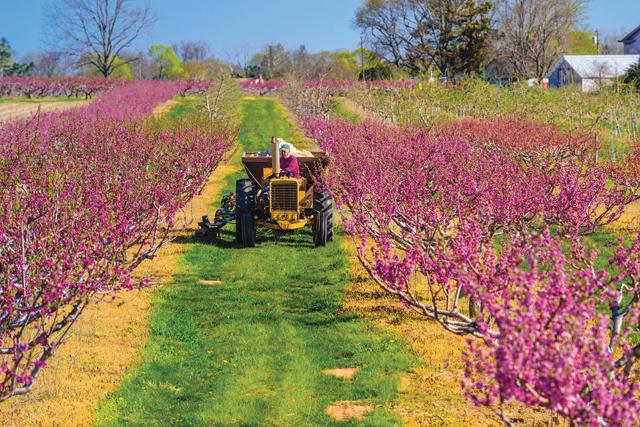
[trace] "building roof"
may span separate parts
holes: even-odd
[[[635,38],[635,37],[639,32],[640,34],[640,26],[638,26],[632,31],[624,37],[618,41],[622,43],[623,43],[627,41],[630,41]]]
[[[564,55],[548,74],[552,74],[564,61],[582,78],[611,78],[618,77],[624,74],[629,67],[640,60],[640,55]]]

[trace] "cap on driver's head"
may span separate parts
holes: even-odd
[[[280,151],[282,152],[287,151],[291,151],[291,145],[287,143],[285,143],[280,146]]]

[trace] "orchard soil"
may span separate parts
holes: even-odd
[[[82,106],[92,101],[73,101],[43,100],[45,101],[31,102],[0,102],[0,123],[17,119],[30,117],[39,112],[61,111]]]

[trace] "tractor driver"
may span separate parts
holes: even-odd
[[[281,158],[280,156],[281,175],[289,175],[295,178],[300,178],[299,166],[297,158],[291,153],[291,144],[285,143],[280,146],[280,150]]]

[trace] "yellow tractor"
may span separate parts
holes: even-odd
[[[321,151],[313,151],[297,156],[300,172],[300,178],[289,177],[281,171],[279,150],[282,139],[272,137],[271,152],[245,152],[242,156],[242,163],[249,177],[236,181],[236,191],[223,199],[221,208],[217,210],[213,223],[205,216],[200,224],[202,233],[217,236],[221,228],[229,222],[235,222],[236,234],[236,241],[245,247],[253,247],[256,243],[256,228],[263,227],[274,230],[291,231],[311,226],[315,246],[325,246],[328,241],[332,241],[334,236],[333,213],[333,204],[329,193],[313,183],[318,170],[327,166],[328,162],[327,152]]]

